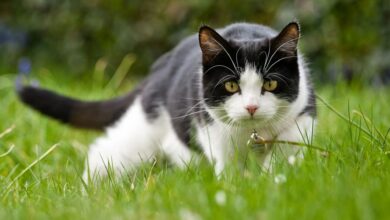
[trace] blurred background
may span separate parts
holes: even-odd
[[[98,0],[0,0],[0,74],[34,71],[38,71],[44,68],[53,71],[61,69],[58,74],[67,74],[75,76],[90,74],[99,64],[108,77],[113,75],[125,58],[130,65],[127,71],[134,76],[141,77],[146,75],[151,64],[161,55],[172,48],[183,38],[196,32],[201,24],[207,24],[213,27],[221,27],[234,22],[244,21],[265,24],[279,30],[290,21],[296,19],[300,21],[302,28],[301,50],[308,58],[315,80],[323,82],[332,82],[342,80],[349,82],[353,80],[378,86],[390,83],[390,0],[316,0],[296,0],[292,1],[282,0],[262,1],[258,0],[230,1],[189,0],[187,1],[171,0],[147,1],[143,0],[112,0],[108,1]]]

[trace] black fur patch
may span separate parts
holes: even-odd
[[[97,129],[100,130],[110,125],[120,118],[127,109],[129,105],[133,102],[134,98],[140,91],[139,89],[135,89],[133,92],[118,98],[106,101],[82,101],[63,96],[48,90],[30,86],[19,86],[17,90],[20,98],[24,103],[41,113],[51,117],[62,122],[81,128]]]

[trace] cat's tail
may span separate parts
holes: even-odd
[[[140,91],[139,87],[128,94],[114,99],[102,101],[83,101],[63,96],[54,92],[37,87],[39,86],[24,85],[20,76],[17,79],[15,84],[17,93],[21,101],[30,107],[45,115],[70,125],[81,128],[101,130],[117,121],[124,113]]]

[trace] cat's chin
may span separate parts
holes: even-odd
[[[256,118],[246,117],[244,118],[231,118],[230,120],[222,121],[225,124],[236,127],[246,127],[244,128],[253,127],[259,127],[266,126],[270,120],[271,119],[265,118]]]
[[[269,120],[268,119],[260,118],[255,118],[251,119],[242,119],[237,121],[238,124],[242,127],[258,127],[262,125],[266,125],[267,124]]]

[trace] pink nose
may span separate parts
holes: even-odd
[[[251,114],[252,117],[258,108],[258,106],[256,105],[250,105],[246,106],[247,111]]]

